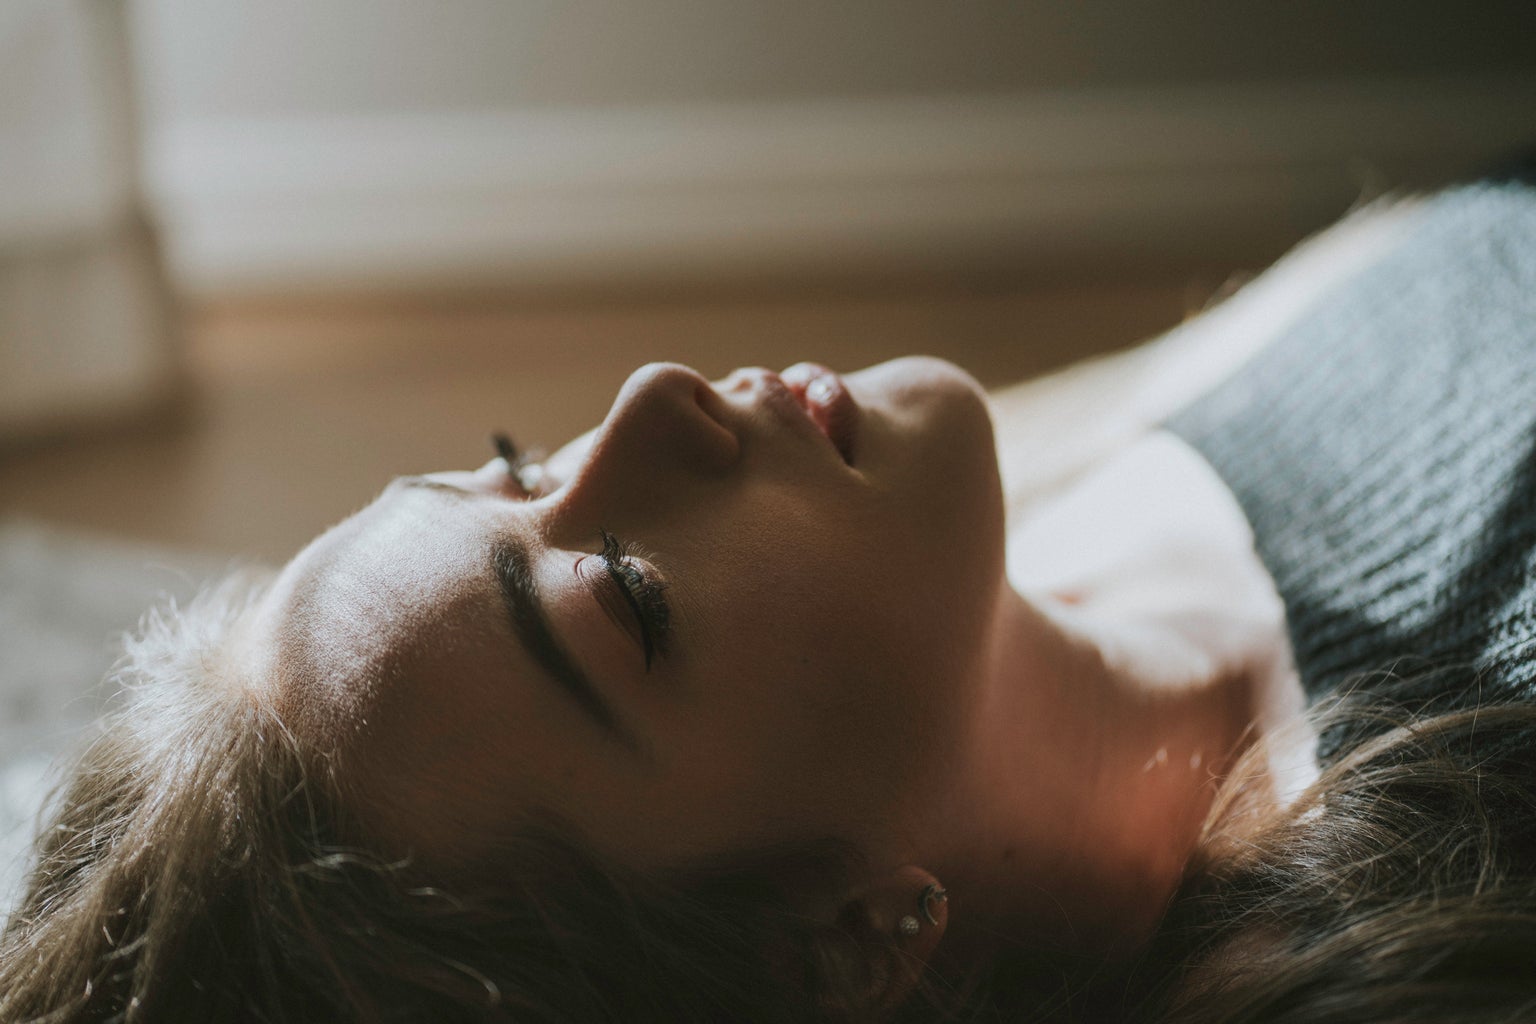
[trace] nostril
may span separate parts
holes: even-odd
[[[740,454],[740,440],[732,424],[731,405],[706,381],[700,384],[693,392],[694,404],[703,418],[705,446],[709,453],[711,462],[721,469],[734,465]]]
[[[612,433],[623,435],[638,431],[654,443],[665,436],[669,441],[668,450],[690,453],[701,467],[726,468],[734,463],[739,454],[739,441],[733,428],[730,404],[697,371],[677,363],[656,363],[640,368],[627,383],[613,414]]]
[[[726,429],[733,429],[732,424],[734,419],[732,403],[724,397],[720,389],[708,382],[703,382],[695,389],[693,397],[696,405],[711,419]]]

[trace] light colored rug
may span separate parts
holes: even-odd
[[[189,598],[202,583],[225,570],[226,561],[202,555],[136,545],[23,520],[0,520],[0,920],[4,919],[17,897],[41,808],[68,765],[68,756],[92,736],[92,724],[112,698],[101,682],[115,660],[120,635],[134,626],[143,612],[158,601]]]

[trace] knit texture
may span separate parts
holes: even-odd
[[[1233,491],[1254,529],[1258,553],[1273,575],[1284,602],[1301,680],[1311,700],[1342,693],[1384,699],[1415,712],[1435,712],[1493,701],[1536,698],[1536,189],[1513,184],[1473,186],[1436,196],[1414,230],[1389,255],[1334,290],[1250,365],[1167,424],[1202,453]],[[1348,735],[1336,730],[1323,736],[1318,755],[1326,762],[1370,732],[1363,727]]]

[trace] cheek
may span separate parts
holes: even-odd
[[[927,612],[864,596],[852,603],[848,594],[815,587],[809,593],[759,609],[759,630],[732,630],[743,642],[715,650],[700,699],[707,728],[690,728],[689,773],[722,804],[740,798],[749,814],[768,814],[830,831],[866,814],[886,818],[935,754],[956,741],[950,713],[967,689],[968,657],[946,637],[913,625],[927,623]]]
[[[969,673],[982,645],[987,618],[1002,580],[1001,525],[988,522],[960,530],[950,521],[947,535],[935,537],[914,528],[901,508],[879,499],[848,507],[810,507],[782,502],[736,533],[737,540],[716,539],[705,584],[694,590],[678,587],[677,599],[697,631],[710,674],[761,674],[765,682],[755,699],[768,707],[786,703],[804,707],[857,705],[871,713],[900,714],[950,687]]]

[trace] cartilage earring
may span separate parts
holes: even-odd
[[[907,936],[915,936],[919,932],[921,927],[920,923],[916,917],[912,915],[905,915],[898,921],[898,928],[901,934]]]
[[[935,925],[939,923],[931,908],[932,904],[947,904],[948,896],[947,890],[936,884],[930,884],[924,889],[920,899],[920,905],[923,915],[929,923]]]
[[[520,456],[515,445],[506,433],[497,431],[491,435],[491,441],[499,457],[503,459],[510,468],[515,468],[519,462]]]

